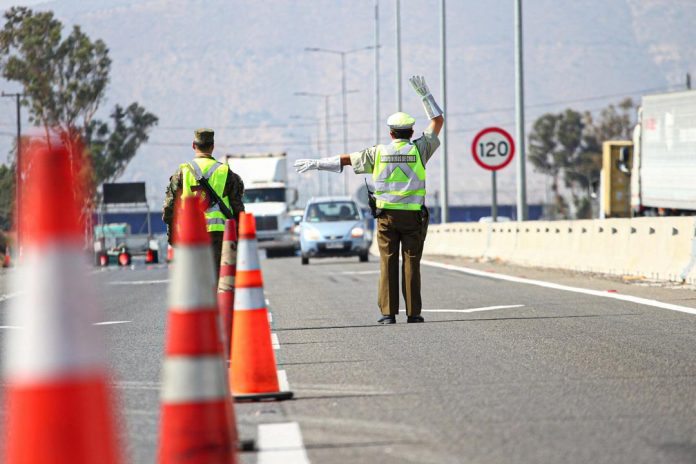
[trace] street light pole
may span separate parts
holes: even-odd
[[[346,154],[348,150],[347,135],[347,97],[346,82],[345,59],[346,55],[357,52],[375,48],[373,45],[356,49],[348,50],[335,50],[312,47],[305,48],[305,51],[314,52],[322,52],[340,55],[341,59],[342,80],[341,78],[342,110],[343,134],[343,150]],[[344,174],[344,195],[348,195],[349,183],[348,173],[347,170]]]
[[[517,221],[526,221],[528,216],[526,192],[526,146],[524,112],[524,89],[523,66],[523,45],[522,22],[522,0],[514,0],[515,10],[514,18],[515,26],[515,76],[516,80],[515,84],[516,102],[516,135],[518,148],[517,165]]]
[[[21,154],[21,98],[24,95],[20,93],[6,93],[3,91],[0,96],[15,98],[16,104],[16,120],[17,130],[15,170],[15,205],[16,217],[17,249],[19,249],[21,233],[20,228],[20,224],[21,192],[21,185],[22,181],[21,176],[22,161]]]
[[[342,79],[342,109],[343,143],[343,153],[348,153],[347,134],[347,104],[346,83],[345,60],[346,52],[341,53]],[[348,196],[349,186],[348,170],[346,170],[343,174],[344,181],[343,194]]]
[[[441,206],[441,222],[445,223],[449,222],[448,200],[448,162],[447,139],[447,123],[442,128],[440,135],[441,145],[442,149],[441,176],[440,182],[441,188],[440,202]],[[441,87],[443,108],[447,108],[447,94],[446,79],[447,75],[446,56],[446,13],[445,0],[441,0],[440,11],[441,33]]]
[[[374,94],[375,103],[374,101],[375,117],[375,145],[379,144],[380,140],[380,91],[379,87],[380,83],[379,72],[379,2],[376,0],[375,5],[375,37],[374,50],[375,54],[374,59],[375,59],[374,68]]]
[[[400,0],[395,0],[396,2],[396,73],[397,105],[397,111],[402,111],[402,90],[401,49],[401,32],[400,9]]]

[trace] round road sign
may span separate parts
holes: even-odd
[[[493,171],[501,170],[511,162],[515,153],[515,147],[513,139],[507,131],[497,127],[490,127],[479,132],[475,137],[472,143],[472,154],[475,161],[478,165],[485,169]]]

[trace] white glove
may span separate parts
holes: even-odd
[[[412,76],[409,80],[413,88],[422,99],[423,106],[427,116],[430,119],[443,115],[443,110],[438,106],[429,90],[424,78],[421,76]]]
[[[342,168],[339,155],[331,158],[311,159],[300,159],[295,161],[293,165],[298,173],[303,173],[310,170],[322,170],[335,172],[339,173],[342,172]]]

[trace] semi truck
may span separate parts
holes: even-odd
[[[293,218],[289,213],[297,202],[298,194],[296,189],[287,187],[287,158],[286,153],[247,153],[243,154],[229,154],[225,155],[225,161],[233,172],[237,173],[243,180],[245,188],[244,201],[246,211],[255,215],[259,247],[265,249],[269,252],[289,254],[294,253],[298,246],[297,238],[294,232],[295,224]]]
[[[696,128],[696,90],[681,91],[643,96],[632,141],[605,142],[602,174],[603,208],[606,217],[653,216],[696,215]]]

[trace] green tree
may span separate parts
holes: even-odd
[[[92,175],[95,186],[120,176],[141,145],[148,140],[149,131],[158,121],[157,117],[134,102],[124,108],[118,104],[111,113],[111,124],[96,120],[95,116],[104,98],[108,82],[111,62],[106,44],[100,40],[92,40],[77,26],[72,27],[68,35],[63,37],[63,24],[53,16],[53,12],[35,12],[25,7],[12,7],[4,13],[5,22],[0,32],[0,69],[5,79],[19,83],[23,88],[24,99],[22,103],[28,108],[30,121],[45,130],[47,136],[56,129],[64,134],[79,134],[86,148],[86,153],[94,167]],[[0,195],[8,193],[1,190]]]
[[[547,113],[538,118],[534,123],[532,131],[529,137],[529,160],[534,166],[537,171],[547,175],[551,178],[551,188],[554,198],[552,208],[550,212],[553,217],[566,217],[567,213],[566,203],[560,192],[560,183],[561,175],[564,164],[564,154],[559,147],[557,135],[560,116],[555,114]]]
[[[593,218],[593,208],[596,204],[596,191],[602,166],[602,143],[607,140],[630,139],[633,125],[634,104],[631,99],[624,99],[616,105],[610,105],[602,110],[596,120],[589,111],[582,114],[570,108],[559,114],[545,114],[536,120],[529,138],[529,159],[538,171],[551,177],[552,181],[551,189],[554,195],[554,201],[551,212],[554,217],[568,218],[567,203],[560,190],[560,179],[570,192],[577,218]]]
[[[15,188],[15,170],[13,165],[11,166],[0,164],[0,231],[9,229],[13,212],[14,204],[14,199],[13,195]]]

